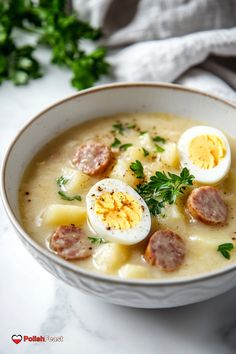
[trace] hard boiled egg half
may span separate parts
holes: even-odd
[[[215,128],[207,126],[194,126],[183,133],[180,138],[178,144],[178,148],[180,155],[180,162],[182,167],[187,167],[194,176],[196,181],[207,184],[215,184],[225,177],[229,171],[231,163],[231,153],[228,141],[225,135],[219,130]]]
[[[151,219],[149,210],[145,202],[134,189],[125,183],[117,179],[107,178],[98,182],[91,188],[86,197],[87,210],[89,222],[92,228],[100,237],[104,237],[108,241],[117,242],[117,243],[129,245],[137,243],[143,240],[149,234],[151,226]]]

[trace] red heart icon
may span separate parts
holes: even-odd
[[[13,342],[16,344],[19,344],[22,340],[22,336],[20,335],[12,335],[12,337],[11,337]]]

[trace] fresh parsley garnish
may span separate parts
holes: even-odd
[[[138,126],[135,124],[131,124],[126,127],[129,129],[134,129]]]
[[[64,176],[60,176],[60,177],[56,179],[56,182],[60,188],[68,183],[69,179],[65,178]]]
[[[61,199],[69,201],[78,200],[76,201],[81,201],[82,199],[83,198],[79,195],[70,196],[66,194],[66,193],[62,191],[58,191],[59,196],[60,194]]]
[[[95,244],[99,244],[97,245],[106,243],[108,242],[103,238],[99,237],[88,237],[88,239],[89,239],[91,243]]]
[[[144,148],[142,148],[144,156],[145,157],[149,155],[149,152]]]
[[[165,140],[164,138],[159,136],[155,136],[153,139],[153,141],[158,142],[165,143],[166,142],[166,138]]]
[[[115,148],[120,146],[121,145],[121,141],[117,138],[115,138],[113,143],[111,145],[112,148]]]
[[[134,172],[136,177],[138,178],[142,178],[144,177],[144,173],[142,164],[139,160],[135,160],[137,161],[131,163],[130,165],[130,169]]]
[[[131,124],[118,122],[112,125],[112,126],[114,130],[113,132],[117,132],[121,135],[124,135],[124,132],[130,129],[134,129],[136,128],[136,124]]]
[[[118,122],[117,123],[112,125],[112,126],[116,132],[117,131],[119,134],[123,135],[126,128],[125,127],[122,123]]]
[[[126,151],[129,147],[133,146],[133,144],[127,143],[128,144],[123,144],[119,147],[121,151]]]
[[[100,38],[101,34],[101,30],[91,27],[89,23],[79,20],[76,12],[72,9],[71,14],[67,11],[69,7],[65,0],[42,0],[38,1],[28,0],[20,0],[12,1],[0,1],[0,84],[6,80],[10,80],[16,85],[23,85],[28,83],[32,79],[36,79],[42,76],[41,67],[41,63],[33,55],[35,50],[41,45],[49,47],[51,51],[51,62],[61,67],[69,68],[72,72],[73,77],[71,82],[74,87],[80,90],[92,86],[102,75],[107,73],[110,66],[105,60],[106,50],[103,48],[98,48],[88,54],[79,43],[84,40],[94,41]],[[33,33],[36,38],[36,45],[28,45],[20,46],[16,41],[15,31],[19,29],[24,33]]]
[[[229,252],[233,250],[234,248],[234,247],[233,243],[225,243],[220,245],[219,245],[217,249],[217,251],[221,253],[226,259],[230,259],[231,256]]]
[[[136,190],[143,198],[146,202],[149,208],[150,212],[154,215],[161,214],[162,208],[164,208],[165,204],[172,204],[176,201],[177,197],[183,193],[187,186],[193,185],[194,176],[190,174],[189,170],[186,168],[184,168],[179,175],[174,174],[169,172],[163,172],[157,171],[154,176],[151,176],[150,181],[137,186]]]
[[[155,144],[155,152],[160,153],[164,152],[166,150],[160,146],[161,145]]]
[[[141,131],[140,130],[139,135],[143,135],[147,133],[147,131]]]

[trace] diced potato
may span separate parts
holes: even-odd
[[[120,277],[124,279],[130,279],[134,278],[139,279],[150,278],[151,276],[149,269],[143,266],[130,264],[126,264],[120,268],[119,273]]]
[[[134,147],[130,147],[126,152],[125,156],[127,156],[130,160],[134,161],[136,160],[140,160],[144,159],[144,154],[142,148],[133,146]]]
[[[189,239],[193,246],[191,247],[196,248],[199,246],[201,250],[203,246],[217,249],[220,244],[229,243],[233,242],[232,241],[232,240],[228,235],[224,233],[219,231],[218,230],[216,234],[212,234],[214,233],[208,231],[208,232],[201,231],[190,235]]]
[[[171,167],[176,168],[178,167],[179,163],[179,156],[177,147],[176,143],[172,142],[167,142],[169,143],[165,143],[163,147],[164,147],[165,151],[160,154],[161,160],[162,163],[166,164]]]
[[[155,146],[151,137],[149,133],[146,133],[139,136],[140,145],[144,148],[149,151],[153,151],[155,150]]]
[[[135,187],[140,181],[135,177],[134,173],[130,170],[129,166],[130,162],[128,162],[122,159],[119,159],[117,163],[109,175],[110,178],[113,178],[123,180],[121,181],[125,182],[132,187]]]
[[[95,267],[100,271],[106,273],[113,273],[117,271],[120,267],[120,266],[126,262],[130,255],[129,252],[129,248],[123,245],[118,244],[114,243],[109,243],[101,245],[97,249],[93,257],[93,262]]]
[[[65,225],[76,224],[74,225],[79,226],[83,225],[86,219],[87,214],[86,213],[86,208],[84,207],[72,205],[52,204],[48,206],[43,215],[43,222],[49,225]]]
[[[64,177],[69,179],[69,181],[63,186],[65,190],[66,191],[67,191],[74,194],[78,193],[82,190],[85,189],[90,186],[91,182],[91,177],[78,170],[73,169],[69,168],[63,168],[63,175]]]
[[[164,228],[169,228],[173,230],[174,230],[181,235],[185,235],[187,231],[187,227],[188,223],[187,224],[185,214],[183,208],[182,208],[175,204],[171,204],[173,205],[166,205],[164,209],[163,210],[163,214],[157,216],[158,224],[163,225]]]
[[[165,210],[165,214],[167,218],[168,218],[176,220],[184,220],[185,217],[179,206],[175,204],[170,204],[172,205],[166,206]]]

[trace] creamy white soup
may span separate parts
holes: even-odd
[[[167,114],[157,113],[133,113],[95,119],[72,128],[50,142],[40,150],[30,163],[25,172],[19,189],[19,200],[22,225],[27,232],[38,244],[66,260],[91,271],[123,278],[174,278],[192,276],[222,268],[236,261],[236,153],[236,140],[226,135],[221,131],[198,122]]]

